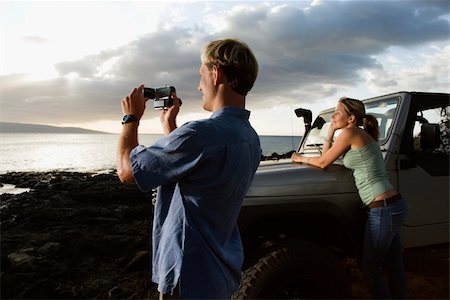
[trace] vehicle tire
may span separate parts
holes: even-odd
[[[232,297],[232,299],[309,299],[351,298],[351,285],[347,274],[344,268],[329,251],[318,245],[305,241],[297,241],[289,245],[282,246],[264,256],[255,264],[245,271],[243,277],[240,288]]]

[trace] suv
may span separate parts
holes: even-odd
[[[244,201],[240,215],[239,222],[245,254],[244,275],[241,286],[234,298],[245,299],[268,298],[276,299],[321,298],[347,298],[351,296],[351,285],[340,259],[349,257],[360,260],[366,213],[356,189],[351,171],[343,166],[342,159],[339,159],[325,170],[308,165],[293,163],[289,160],[262,162]],[[449,242],[449,137],[450,95],[437,93],[400,92],[364,100],[367,114],[374,115],[378,120],[380,131],[379,143],[391,182],[407,200],[408,214],[403,224],[402,237],[404,247],[408,248]],[[319,156],[335,108],[322,111],[312,124],[311,111],[303,109],[296,110],[297,116],[304,117],[306,131],[297,151],[307,156]]]

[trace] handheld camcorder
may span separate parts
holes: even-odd
[[[157,110],[161,110],[166,109],[172,106],[173,104],[173,100],[170,94],[176,91],[174,87],[172,86],[164,86],[162,87],[154,88],[150,88],[144,87],[143,93],[145,97],[154,100],[154,109]],[[181,99],[180,101],[180,106],[181,104]]]

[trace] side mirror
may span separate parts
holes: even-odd
[[[308,133],[311,128],[312,118],[312,114],[311,110],[304,109],[300,108],[299,108],[294,111],[297,117],[303,117],[305,126],[305,136],[307,132]]]
[[[440,136],[440,132],[439,125],[437,124],[431,124],[425,123],[421,125],[420,142],[421,147],[423,150],[430,149],[435,149],[440,147],[441,143]]]

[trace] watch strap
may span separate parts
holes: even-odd
[[[125,115],[122,120],[122,125],[126,124],[127,123],[134,122],[138,122],[139,124],[139,120],[136,116],[132,115]]]

